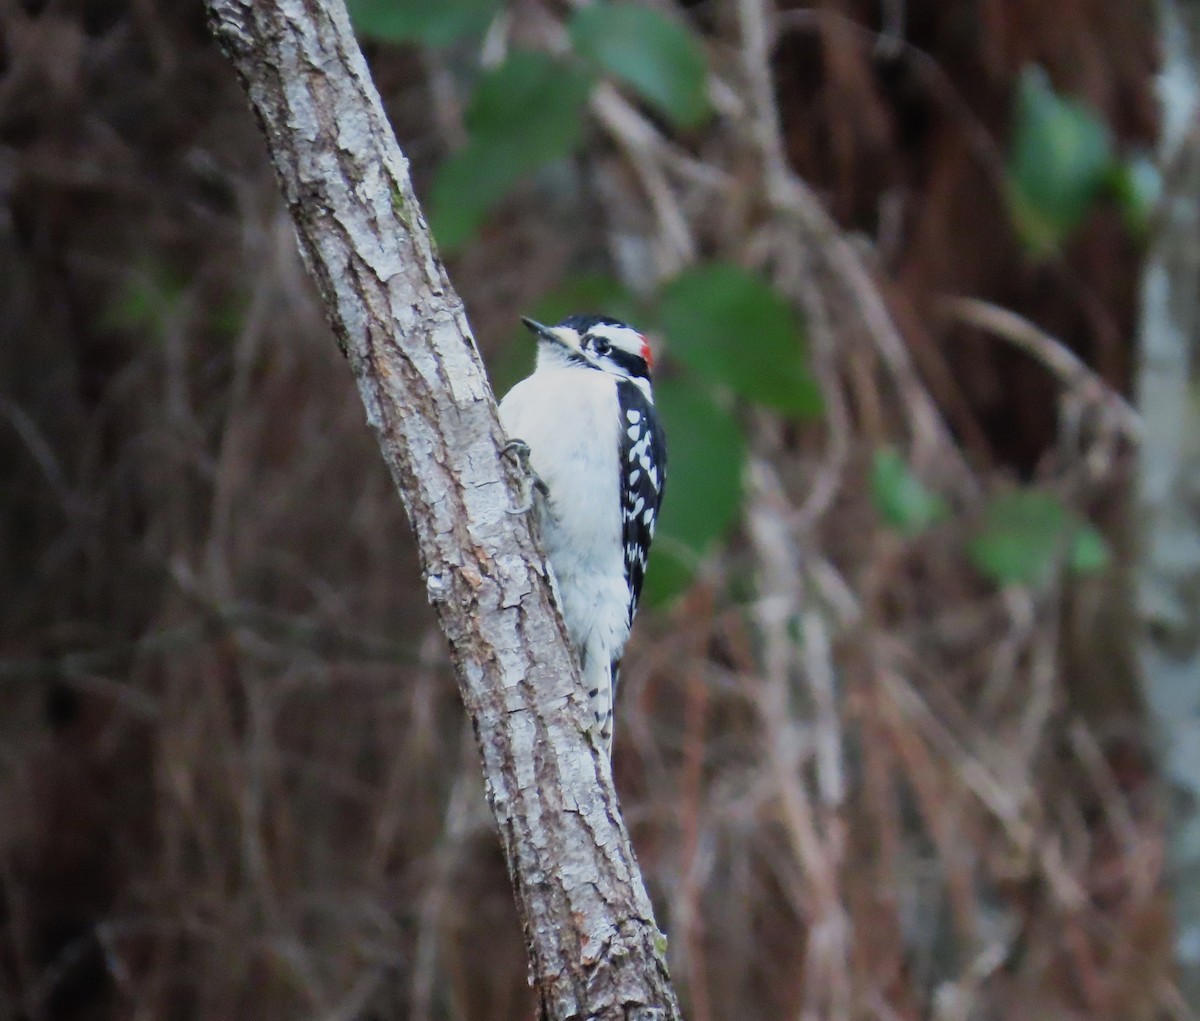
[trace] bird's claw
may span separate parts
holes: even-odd
[[[533,508],[535,500],[534,492],[539,492],[544,497],[549,495],[548,487],[532,468],[530,461],[530,447],[521,439],[511,439],[505,445],[502,452],[514,460],[523,477],[522,491],[525,497],[521,506],[508,509],[508,513],[516,515],[528,513]]]
[[[503,454],[510,456],[524,469],[528,470],[529,462],[530,449],[527,443],[521,439],[517,438],[512,438],[507,441],[502,449]]]

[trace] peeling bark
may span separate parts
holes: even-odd
[[[667,1019],[680,1017],[665,965],[665,949],[618,808],[606,757],[589,736],[582,687],[560,615],[553,605],[545,561],[523,516],[508,512],[519,503],[515,470],[499,453],[504,439],[491,392],[461,304],[444,271],[411,187],[406,160],[398,148],[340,0],[206,0],[214,33],[239,74],[264,133],[308,268],[317,284],[335,335],[354,371],[364,406],[416,534],[428,595],[450,644],[461,693],[480,747],[488,799],[495,815],[526,938],[541,1019]]]

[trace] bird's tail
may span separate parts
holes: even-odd
[[[595,734],[607,754],[611,756],[613,733],[613,710],[616,681],[620,660],[605,662],[596,657],[593,663],[590,656],[583,666],[584,679],[586,684],[591,714],[591,724]]]

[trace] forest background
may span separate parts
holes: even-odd
[[[671,483],[640,620],[624,666],[613,770],[688,1018],[1185,1018],[1200,1005],[1200,644],[1196,403],[1191,382],[1199,289],[1192,7],[1121,0],[766,3],[354,0],[350,13],[499,393],[529,368],[532,350],[515,323],[594,307],[638,323],[659,347],[656,389],[671,441]],[[467,729],[401,509],[296,252],[291,226],[242,92],[192,0],[5,0],[0,10],[0,812],[0,1017],[525,1019],[530,1012],[523,947]]]

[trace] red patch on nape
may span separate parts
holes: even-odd
[[[653,369],[653,356],[647,340],[644,335],[640,335],[642,340],[641,349],[641,355],[646,363],[648,369]]]

